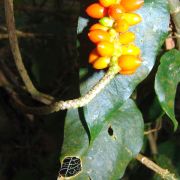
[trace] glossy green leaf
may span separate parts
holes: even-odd
[[[158,97],[160,103],[163,109],[171,119],[173,122],[175,130],[176,129],[178,124],[175,117],[174,110],[174,103],[176,91],[177,86],[180,81],[180,52],[176,50],[172,50],[168,52],[161,58],[161,63],[158,69],[158,71],[156,75],[155,86],[156,93]]]
[[[89,20],[80,16],[78,20],[77,30],[77,34],[81,34],[86,27],[88,26]]]
[[[80,118],[79,115],[78,110],[70,110],[66,119],[65,126],[65,141],[62,152],[61,161],[66,157],[80,157],[82,164],[82,171],[78,175],[73,178],[78,179],[85,179],[89,177],[94,180],[102,180],[117,179],[122,177],[127,166],[130,161],[134,156],[138,154],[142,146],[143,140],[144,125],[143,120],[141,114],[135,104],[132,100],[128,100],[121,108],[116,111],[109,117],[107,122],[103,124],[103,128],[101,130],[99,134],[93,142],[87,147],[88,143],[88,137],[82,125],[83,117]]]
[[[160,104],[156,96],[153,100],[152,104],[149,108],[148,110],[147,117],[149,121],[155,121],[164,114],[164,113],[163,109],[162,109]]]
[[[105,89],[84,108],[85,118],[91,133],[91,138],[95,139],[98,134],[103,126],[103,123],[107,120],[107,116],[108,116],[125,102],[131,95],[135,88],[150,72],[155,62],[156,57],[158,50],[162,44],[168,30],[169,22],[169,14],[167,6],[167,1],[163,0],[145,0],[145,4],[137,13],[141,15],[143,19],[141,23],[131,29],[136,35],[136,44],[141,48],[142,54],[143,63],[141,67],[137,71],[135,74],[126,76],[122,75],[117,75]],[[87,80],[82,84],[81,89],[81,94],[84,94],[102,78],[105,72],[101,71],[95,73]]]
[[[146,0],[143,8],[137,12],[144,18],[143,22],[131,29],[136,33],[137,37],[136,44],[142,48],[142,54],[143,64],[134,75],[125,76],[117,75],[115,79],[111,81],[109,85],[93,100],[85,107],[80,110],[69,110],[66,118],[64,143],[62,151],[61,162],[66,157],[78,157],[81,159],[82,167],[82,171],[72,177],[75,179],[86,179],[90,178],[94,180],[118,179],[123,176],[125,170],[129,162],[140,150],[142,146],[143,132],[143,123],[141,114],[137,108],[131,100],[127,101],[135,88],[149,73],[154,65],[156,56],[161,45],[167,33],[169,21],[169,14],[167,8],[167,2],[163,0]],[[103,77],[104,73],[103,70],[95,73],[81,84],[81,94],[85,94],[93,86]],[[90,131],[89,139],[91,139],[89,147],[88,134],[87,136],[88,128]],[[80,33],[84,29],[79,27]]]

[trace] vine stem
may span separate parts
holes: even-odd
[[[148,158],[142,155],[143,154],[138,154],[136,157],[136,159],[148,168],[155,172],[163,178],[163,179],[168,180],[178,180],[175,176],[175,175],[171,173],[166,169],[164,169],[159,166]]]
[[[11,49],[15,62],[16,66],[21,77],[25,85],[27,90],[32,96],[35,99],[46,104],[50,104],[54,98],[50,96],[40,92],[35,88],[29,76],[23,63],[22,57],[20,51],[18,43],[18,40],[15,26],[15,22],[13,4],[13,0],[4,0],[5,11],[7,27],[8,32],[9,36],[9,40]]]
[[[176,31],[175,35],[177,38],[177,47],[179,51],[180,49],[180,1],[178,0],[168,0],[170,9],[170,12],[173,19],[174,24],[175,24],[176,29],[177,33]]]
[[[103,78],[99,80],[96,85],[83,96],[80,97],[76,99],[69,100],[63,101],[59,101],[55,102],[50,105],[41,107],[29,107],[23,104],[17,97],[18,96],[13,96],[17,106],[22,110],[29,113],[36,114],[48,114],[62,110],[64,110],[72,108],[77,108],[82,107],[88,104],[93,98],[105,88],[108,83],[112,80],[119,71],[119,68],[115,66],[111,66],[106,73]]]
[[[23,81],[28,91],[32,96],[34,98],[48,105],[40,107],[30,107],[25,105],[20,101],[15,92],[14,92],[12,96],[16,103],[16,105],[24,111],[29,113],[36,114],[47,114],[59,111],[59,110],[63,110],[73,108],[77,108],[82,107],[89,103],[97,94],[101,92],[104,87],[110,82],[119,71],[120,69],[117,63],[112,62],[107,72],[101,80],[88,92],[83,96],[76,99],[61,101],[53,102],[54,98],[48,95],[42,93],[37,90],[34,86],[24,66],[19,47],[18,42],[16,30],[15,26],[15,22],[13,6],[13,0],[4,0],[6,17],[8,33],[9,35],[9,40],[14,59],[15,59],[15,63]]]
[[[49,37],[52,35],[46,34],[48,35],[44,34],[40,34],[28,32],[16,31],[16,33],[19,39],[20,38],[28,38],[43,37]],[[3,34],[0,34],[0,39],[8,39],[9,37],[9,35],[5,33],[1,33]]]

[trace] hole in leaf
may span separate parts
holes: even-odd
[[[108,134],[111,136],[113,136],[113,130],[111,126],[109,126],[108,130]]]
[[[67,177],[71,177],[76,175],[80,172],[82,168],[81,167],[81,160],[79,158],[75,157],[67,157],[63,160],[61,168],[59,172],[59,176]]]
[[[112,127],[110,126],[109,125],[108,132],[109,136],[111,136],[113,140],[116,140],[117,139],[115,135],[114,136],[114,131]]]

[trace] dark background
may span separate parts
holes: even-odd
[[[78,68],[87,66],[87,58],[90,45],[87,41],[86,29],[81,35],[77,36],[77,20],[79,16],[86,17],[84,9],[91,1],[65,0],[15,0],[15,13],[17,30],[39,34],[33,38],[19,38],[19,43],[24,63],[35,86],[41,91],[52,95],[58,99],[70,99],[79,95],[79,91]],[[61,148],[63,141],[63,128],[66,111],[63,111],[45,116],[36,116],[24,113],[19,110],[15,107],[10,94],[0,83],[0,174],[0,180],[50,180],[56,179],[60,166],[59,160]],[[170,121],[167,116],[163,116],[163,122],[162,127],[158,134],[157,144],[159,154],[154,157],[146,137],[143,152],[150,157],[155,158],[158,162],[159,155],[163,155],[167,157],[171,160],[171,167],[176,167],[177,172],[180,171],[180,156],[178,152],[180,150],[179,133],[179,129],[174,134]],[[0,73],[0,82],[3,78],[2,73],[22,97],[28,105],[37,106],[41,104],[31,99],[30,95],[22,91],[23,84],[16,69],[7,38],[0,38]],[[149,110],[154,103],[155,95],[153,87],[154,77],[159,62],[157,59],[157,64],[149,77],[137,87],[137,103],[144,115],[145,122],[149,125],[155,126],[156,122],[154,119],[148,120]],[[151,179],[155,178],[152,172],[136,162],[132,162],[128,168],[126,173],[123,179]],[[4,30],[5,24],[3,1],[0,1],[0,34],[7,34],[6,30]],[[180,87],[177,92],[176,101],[176,113],[177,119],[180,119]],[[160,52],[164,53],[164,47]],[[160,108],[157,104],[157,112],[159,107]]]

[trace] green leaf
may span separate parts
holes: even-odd
[[[85,118],[89,128],[92,140],[96,138],[108,116],[114,111],[115,111],[130,97],[135,88],[141,81],[145,79],[150,72],[155,62],[156,57],[157,53],[163,42],[165,37],[168,30],[169,22],[169,14],[167,6],[167,1],[163,0],[147,0],[144,5],[137,13],[142,16],[143,20],[139,25],[135,26],[131,29],[136,35],[136,44],[140,47],[142,51],[142,55],[143,63],[142,65],[135,74],[126,76],[122,75],[117,75],[106,88],[91,101],[84,109]],[[102,78],[105,72],[101,71],[95,73],[81,85],[81,94],[84,94]]]
[[[163,109],[171,119],[172,120],[174,125],[174,129],[176,129],[178,125],[178,124],[175,117],[174,110],[174,103],[176,91],[177,86],[180,81],[180,75],[179,77],[180,71],[180,52],[176,50],[172,50],[168,52],[161,58],[161,63],[158,69],[158,71],[156,75],[155,84],[155,90],[158,97],[160,103]]]
[[[154,121],[159,119],[159,117],[161,117],[164,113],[163,109],[162,109],[160,104],[157,98],[157,95],[153,100],[152,105],[149,107],[147,115],[149,121]]]
[[[71,178],[81,180],[90,179],[96,180],[117,179],[123,176],[125,170],[130,160],[138,154],[142,146],[143,136],[143,122],[141,114],[135,105],[131,100],[128,100],[135,88],[149,73],[154,65],[157,53],[163,42],[168,30],[169,20],[169,15],[167,7],[167,1],[163,0],[146,0],[143,8],[138,11],[144,19],[139,25],[132,28],[132,31],[136,33],[137,37],[136,43],[142,50],[143,65],[138,70],[135,74],[127,76],[117,75],[103,91],[99,94],[87,106],[80,110],[69,110],[66,120],[65,127],[65,136],[62,150],[61,163],[65,157],[76,157],[81,159],[82,167],[82,171],[77,173],[76,175]],[[81,84],[81,94],[84,94],[92,88],[103,76],[105,72],[101,71],[95,73]],[[90,132],[89,137],[91,138],[90,145],[87,133],[89,128]],[[83,28],[78,27],[82,33]]]
[[[73,110],[68,110],[67,117],[66,115],[65,125],[64,142],[65,142],[63,145],[62,153],[64,157],[67,156],[71,155],[79,157],[80,156],[81,156],[85,149],[86,150],[88,147],[89,141],[88,136],[82,123],[83,122],[84,124],[84,121],[81,115],[82,113],[76,109],[71,109]]]
[[[89,20],[80,16],[78,19],[77,32],[77,34],[81,34],[86,27],[88,26]]]
[[[134,156],[138,154],[141,148],[143,141],[143,131],[144,125],[143,120],[141,114],[136,106],[132,100],[128,100],[121,108],[116,111],[109,117],[108,122],[104,123],[102,128],[99,134],[93,142],[87,147],[88,143],[88,137],[84,129],[79,116],[78,110],[70,110],[66,119],[65,126],[65,141],[62,152],[61,163],[65,157],[77,157],[81,159],[82,167],[82,171],[73,178],[78,179],[88,179],[88,177],[94,180],[101,180],[117,179],[122,177],[127,166],[130,161]]]

